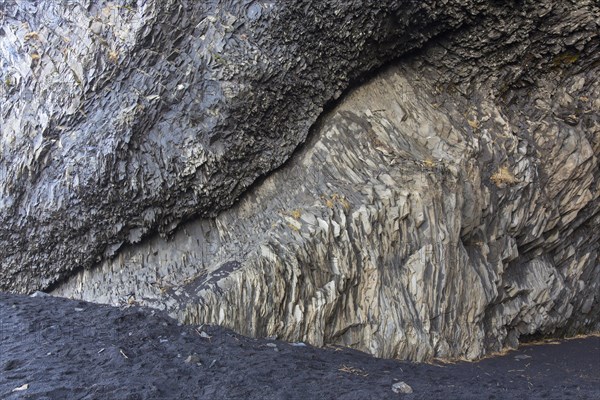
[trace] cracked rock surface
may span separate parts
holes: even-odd
[[[210,216],[231,205],[257,178],[282,164],[305,137],[326,103],[339,96],[351,80],[391,59],[418,47],[435,35],[470,20],[457,1],[452,4],[387,1],[371,4],[363,1],[295,2],[243,1],[77,1],[35,1],[4,2],[0,7],[1,97],[0,229],[1,289],[25,292],[46,288],[79,268],[89,267],[116,252],[123,243],[135,243],[150,232],[170,233],[182,219],[195,215]]]
[[[517,344],[520,336],[570,334],[600,331],[599,193],[600,117],[598,6],[592,1],[519,3],[474,1],[462,6],[450,1],[370,5],[348,2],[309,7],[261,3],[176,6],[169,2],[116,8],[131,36],[137,47],[118,49],[116,57],[126,57],[109,68],[113,53],[106,53],[106,82],[81,84],[82,107],[54,106],[63,122],[41,117],[36,129],[22,112],[43,103],[23,96],[30,84],[43,86],[41,63],[3,93],[16,100],[2,111],[2,243],[1,288],[22,291],[53,287],[55,294],[106,303],[134,302],[160,308],[186,322],[219,324],[248,335],[353,347],[378,356],[417,360],[473,358]],[[415,50],[352,91],[314,123],[325,105],[360,74],[410,50]],[[93,17],[87,29],[110,43],[101,17]],[[194,62],[208,57],[220,67],[192,68]],[[191,22],[166,31],[164,27],[185,16]],[[235,27],[232,9],[243,13],[246,23]],[[24,44],[37,39],[30,33],[16,31]],[[0,50],[13,54],[7,40],[7,25]],[[257,177],[288,161],[247,190]],[[195,41],[192,33],[204,22],[208,26]],[[222,34],[227,45],[210,53]],[[106,9],[89,5],[82,13]],[[147,234],[157,229],[171,236]],[[181,224],[181,218],[201,216]]]

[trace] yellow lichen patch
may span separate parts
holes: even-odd
[[[479,122],[475,119],[467,119],[467,122],[471,128],[476,129],[480,128],[479,127]]]
[[[169,288],[167,287],[160,287],[159,289],[161,294],[164,294],[168,292]]]
[[[40,40],[39,34],[36,32],[30,32],[26,34],[25,33],[24,39],[25,41],[34,40]]]
[[[40,55],[37,53],[32,53],[31,55],[30,53],[31,60],[35,62],[35,61],[39,61],[40,59]]]
[[[567,51],[554,57],[552,63],[554,67],[564,67],[573,64],[579,60],[579,54],[577,53]]]
[[[501,166],[489,179],[498,187],[506,185],[511,185],[517,183],[518,181],[511,171],[505,166]]]
[[[302,224],[299,220],[302,214],[300,210],[296,209],[291,211],[280,210],[279,213],[283,218],[283,220],[289,228],[297,232],[301,230]]]
[[[422,165],[426,168],[433,169],[436,165],[435,161],[429,158],[422,161]]]
[[[345,211],[347,211],[351,208],[351,204],[350,203],[344,196],[337,193],[335,193],[330,196],[322,195],[321,198],[324,202],[327,207],[331,209],[333,209],[334,208],[336,204],[340,204]]]
[[[118,61],[119,53],[116,51],[109,51],[108,56],[108,60],[111,62],[116,64]]]
[[[340,201],[340,205],[341,204],[345,211],[349,211],[351,205],[350,205],[349,201],[345,198],[340,198],[339,203]]]

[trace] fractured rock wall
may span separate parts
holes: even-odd
[[[130,60],[107,75],[106,92],[89,95],[89,111],[65,119],[51,141],[32,141],[27,132],[36,132],[21,115],[24,81],[6,92],[15,99],[16,111],[3,107],[3,155],[24,155],[14,163],[2,163],[4,180],[1,237],[3,244],[1,288],[26,291],[53,285],[55,294],[117,304],[135,302],[165,309],[189,323],[219,323],[246,334],[351,346],[379,356],[425,360],[434,357],[471,359],[516,343],[523,334],[570,334],[600,330],[599,211],[599,111],[598,6],[592,1],[522,3],[475,1],[461,6],[456,2],[401,2],[361,8],[359,3],[294,14],[295,5],[272,6],[270,14],[251,3],[237,11],[264,23],[264,32],[249,22],[234,29],[229,9],[220,3],[177,9],[175,2],[138,9],[117,9],[143,16],[132,47],[117,52]],[[362,73],[416,47],[422,47],[350,93],[331,111],[320,117],[308,141],[288,160],[325,104]],[[168,18],[190,18],[191,27],[207,23],[204,42],[191,34],[163,40]],[[234,51],[225,45],[216,55],[207,50],[223,36],[230,42],[236,33],[259,41],[258,52]],[[286,161],[285,165],[255,184],[234,206],[223,211],[259,176]],[[270,54],[281,40],[289,46],[281,59]],[[140,91],[140,87],[154,88],[156,81],[172,88],[164,92]],[[190,68],[209,55],[216,68]],[[270,70],[267,80],[253,79],[255,67]],[[104,168],[92,156],[107,148]],[[206,217],[189,221],[175,229],[181,219],[198,213]],[[154,229],[172,233],[172,237],[146,236]],[[105,32],[96,19],[90,20],[89,30]],[[266,53],[267,63],[244,63]],[[196,77],[180,74],[188,70],[209,74]],[[83,14],[106,10],[94,7],[80,10]],[[307,36],[284,39],[290,31]],[[138,102],[120,101],[132,93]]]
[[[185,322],[222,324],[248,335],[275,336],[292,341],[351,346],[379,356],[426,360],[435,357],[472,359],[517,343],[520,335],[587,332],[600,330],[600,308],[597,294],[600,289],[599,244],[598,143],[598,82],[585,72],[567,74],[560,67],[539,76],[522,98],[517,90],[501,98],[485,77],[473,83],[467,96],[450,82],[441,89],[444,76],[435,67],[448,56],[435,45],[420,55],[382,73],[344,98],[340,105],[322,119],[310,141],[289,162],[250,191],[237,205],[215,218],[189,222],[168,241],[157,237],[144,244],[126,248],[119,256],[90,271],[83,272],[56,290],[55,294],[118,304],[129,300],[168,310]],[[551,103],[571,98],[580,109],[577,123],[558,118]]]
[[[386,61],[419,47],[435,35],[469,22],[474,16],[462,12],[463,1],[400,2],[326,1],[216,1],[170,0],[132,1],[80,0],[67,2],[45,1],[1,2],[0,7],[0,94],[2,135],[0,142],[0,289],[25,292],[46,288],[81,268],[88,268],[114,253],[123,243],[135,243],[151,232],[171,233],[182,219],[195,215],[213,215],[232,204],[258,177],[281,165],[304,139],[326,103],[336,98],[352,81]],[[473,13],[490,12],[489,6],[473,1]]]

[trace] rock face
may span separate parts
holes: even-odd
[[[518,3],[504,2],[429,2],[379,4],[275,5],[264,3],[195,5],[178,2],[111,8],[111,3],[51,12],[91,16],[87,25],[68,31],[77,37],[89,37],[90,46],[73,49],[97,62],[105,80],[85,80],[64,89],[73,105],[59,104],[64,98],[41,102],[56,72],[40,64],[56,47],[57,33],[14,31],[16,23],[5,27],[0,49],[10,55],[1,70],[17,76],[18,56],[7,43],[52,43],[44,54],[3,94],[14,101],[2,111],[1,289],[28,291],[53,285],[55,294],[108,303],[137,302],[164,309],[186,322],[221,324],[251,336],[277,336],[285,340],[351,346],[379,356],[425,360],[434,357],[472,359],[517,343],[521,335],[581,333],[600,330],[600,207],[598,158],[600,154],[599,9],[594,1]],[[319,118],[308,141],[295,152],[324,106],[361,73],[419,47],[343,97],[342,102]],[[123,36],[123,48],[116,49],[118,66],[98,57],[100,50]],[[65,58],[55,68],[70,68],[74,77],[84,57]],[[9,22],[25,14],[17,6],[8,9]],[[288,161],[247,190],[256,177]],[[35,16],[29,27],[49,24]],[[172,235],[145,236],[155,229]],[[40,121],[24,114],[31,106]],[[178,224],[194,214],[201,218]]]
[[[340,94],[353,79],[394,57],[419,47],[431,37],[471,19],[460,11],[459,1],[443,7],[436,3],[385,1],[370,6],[364,1],[299,2],[217,1],[80,1],[65,2],[45,1],[3,2],[0,11],[3,22],[0,34],[2,92],[0,188],[0,252],[2,279],[0,289],[29,292],[49,286],[81,267],[89,267],[115,252],[124,243],[135,243],[150,231],[171,232],[181,220],[194,215],[213,215],[232,204],[256,178],[281,165],[304,139],[326,103]]]

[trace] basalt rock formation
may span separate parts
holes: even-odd
[[[386,1],[368,7],[365,2],[297,2],[219,1],[207,2],[171,0],[167,1],[143,1],[7,2],[2,7],[2,146],[0,231],[3,289],[27,291],[45,288],[79,268],[90,267],[125,243],[137,242],[150,231],[171,232],[181,220],[194,215],[210,216],[231,205],[256,178],[281,165],[304,139],[325,104],[341,93],[353,79],[394,57],[418,47],[432,37],[466,20],[458,3],[451,6]]]
[[[470,359],[517,344],[520,336],[573,334],[600,331],[600,207],[598,158],[600,154],[599,7],[594,1],[512,1],[349,2],[276,4],[267,2],[93,2],[37,8],[27,1],[4,7],[0,45],[3,77],[0,258],[0,289],[18,291],[52,289],[55,294],[114,304],[135,302],[167,310],[185,322],[219,324],[253,336],[277,336],[286,340],[351,346],[379,356],[425,360],[433,357]],[[351,85],[335,107],[327,107]]]

